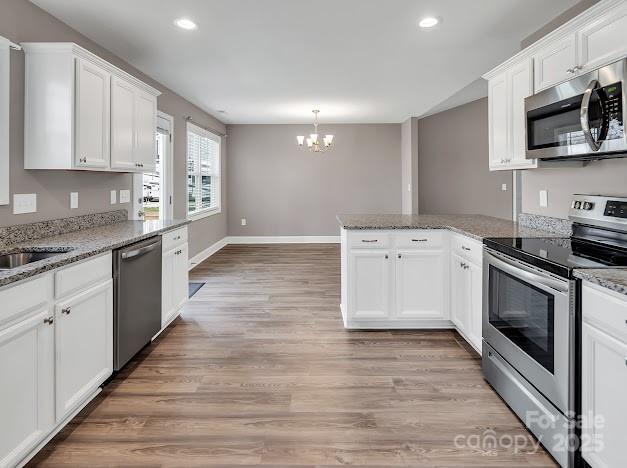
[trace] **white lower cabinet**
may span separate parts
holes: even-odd
[[[425,319],[448,319],[445,282],[441,281],[446,275],[446,252],[439,250],[399,250],[396,254],[395,262],[396,304],[395,310],[396,318]]]
[[[582,451],[584,459],[594,468],[610,468],[624,466],[627,437],[627,400],[624,393],[627,388],[627,303],[627,297],[622,297],[609,291],[605,292],[597,288],[584,285],[582,297],[583,326],[582,331]]]
[[[166,326],[177,316],[181,309],[188,299],[188,257],[187,228],[186,227],[164,234],[162,238],[162,327]]]
[[[61,422],[111,375],[113,370],[113,321],[112,306],[113,294],[113,283],[111,279],[55,304],[56,372],[56,421]]]
[[[341,230],[341,253],[342,291],[341,308],[345,327],[351,329],[394,329],[457,328],[462,336],[480,353],[482,345],[482,259],[483,245],[477,240],[444,230],[427,229],[423,230],[372,231],[368,230]]]
[[[371,249],[373,250],[352,250],[349,255],[349,291],[350,296],[348,310],[349,319],[361,320],[386,319],[391,318],[391,286],[393,266],[390,250]]]
[[[0,328],[0,373],[2,380],[0,387],[0,467],[13,467],[31,452],[54,426],[54,330],[52,312],[47,304],[16,325]]]

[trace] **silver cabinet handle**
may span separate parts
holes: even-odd
[[[565,71],[569,74],[573,74],[574,73],[574,69],[572,68],[570,68]]]
[[[389,258],[387,254],[386,254],[384,258],[387,259]]]
[[[471,249],[467,247],[462,245],[462,250],[469,251],[471,251]]]
[[[366,240],[368,239],[362,239],[361,242],[364,243],[377,243],[378,241],[378,239]]]
[[[599,82],[594,78],[589,84],[585,92],[584,91],[580,112],[580,123],[586,140],[593,151],[599,151],[601,144],[594,139],[589,125],[589,106],[592,94],[599,85]]]
[[[49,325],[53,324],[54,320],[54,317],[52,316],[49,317],[44,319],[44,323]]]
[[[140,210],[139,210],[137,214],[138,214],[138,217],[142,218],[144,216],[144,212]]]
[[[136,257],[141,256],[155,249],[160,244],[157,242],[154,243],[128,252],[123,252],[122,254],[122,258],[124,259],[128,259]]]
[[[84,163],[88,162],[87,161],[87,157],[83,157],[79,159],[79,162]]]
[[[400,254],[398,254],[398,258],[401,259],[402,257],[402,255]]]
[[[582,70],[582,66],[576,65],[578,66],[576,66],[572,69],[573,73],[577,72],[581,70]]]
[[[419,239],[411,239],[412,242],[426,242],[429,240],[426,238],[423,238]]]
[[[64,307],[61,311],[62,315],[63,314],[69,315],[71,312],[71,308],[69,307],[65,308]]]

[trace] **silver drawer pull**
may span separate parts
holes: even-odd
[[[472,249],[465,246],[462,245],[462,250],[468,251],[472,251],[470,250]]]
[[[49,325],[53,324],[54,320],[53,316],[51,316],[49,317],[44,319],[44,323]]]
[[[361,242],[364,243],[374,243],[378,242],[378,239],[366,240],[368,239],[362,239]]]
[[[414,242],[425,242],[429,240],[425,238],[421,238],[423,239],[411,239],[413,243]]]
[[[69,307],[67,308],[63,308],[61,311],[62,314],[67,314],[68,316],[71,312],[71,308]]]

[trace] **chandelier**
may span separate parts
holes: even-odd
[[[296,137],[299,147],[304,147],[306,142],[307,148],[310,152],[321,153],[329,150],[331,146],[333,141],[334,135],[330,134],[325,135],[322,139],[322,145],[319,140],[318,127],[318,118],[319,110],[313,110],[314,118],[314,132],[307,137],[300,135]]]

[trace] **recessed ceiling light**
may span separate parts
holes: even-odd
[[[418,24],[420,28],[430,28],[434,27],[440,23],[441,19],[436,17],[428,16],[430,17],[425,17],[420,20]]]
[[[186,18],[180,18],[174,21],[175,25],[183,29],[188,30],[193,30],[197,29],[197,24],[191,20]]]

